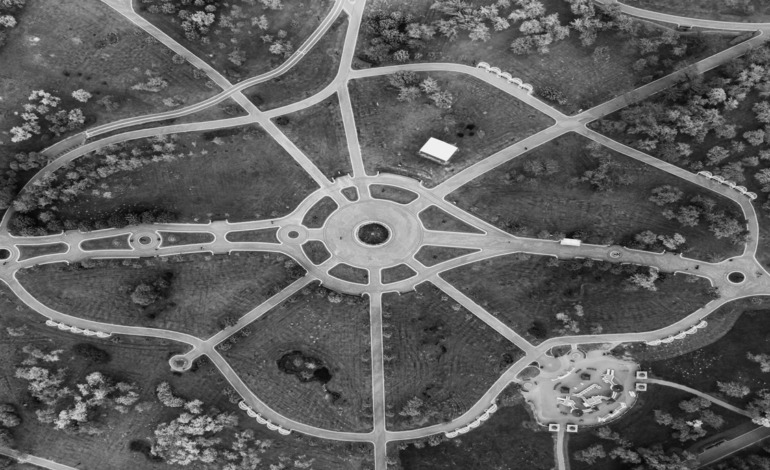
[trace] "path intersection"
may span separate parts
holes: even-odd
[[[237,223],[218,221],[202,224],[153,224],[83,233],[76,231],[41,237],[16,237],[7,230],[13,210],[7,211],[0,225],[0,246],[12,254],[0,264],[0,277],[23,302],[49,320],[86,330],[169,339],[191,346],[188,352],[169,360],[172,370],[187,371],[195,359],[207,355],[248,406],[276,425],[320,438],[373,443],[376,470],[386,469],[386,443],[451,432],[469,424],[488,409],[506,386],[516,381],[520,372],[554,347],[587,343],[645,342],[671,336],[695,325],[724,304],[749,296],[770,295],[770,275],[756,259],[760,228],[752,201],[734,190],[640,152],[586,128],[587,124],[675,84],[688,72],[702,73],[734,59],[766,40],[770,24],[727,23],[683,18],[622,6],[624,12],[640,18],[714,29],[760,32],[757,36],[677,72],[571,117],[479,68],[449,63],[430,63],[352,70],[354,53],[366,0],[338,0],[320,26],[287,62],[271,72],[233,84],[206,63],[134,12],[131,0],[101,0],[207,74],[224,91],[209,99],[183,109],[123,120],[100,126],[68,139],[48,150],[55,158],[27,184],[103,146],[158,135],[218,129],[256,123],[262,126],[320,186],[286,217]],[[607,147],[738,202],[748,222],[749,237],[743,254],[714,264],[670,254],[660,254],[612,246],[562,246],[556,241],[516,237],[456,207],[445,198],[461,186],[530,150],[569,132],[578,133]],[[94,257],[115,259],[203,253],[226,254],[235,251],[262,251],[282,253],[299,262],[308,273],[242,317],[237,324],[206,339],[175,331],[118,325],[87,320],[53,310],[33,297],[16,278],[18,270],[46,263],[73,263]],[[709,280],[722,296],[677,322],[655,331],[558,337],[534,345],[439,276],[442,272],[476,262],[512,253],[528,253],[568,259],[587,258],[656,267],[663,272],[693,274]],[[297,422],[273,410],[252,392],[215,347],[315,280],[335,291],[369,297],[371,331],[373,430],[366,433],[332,431]],[[553,125],[484,159],[431,189],[410,178],[388,174],[369,175],[365,173],[348,86],[349,80],[403,71],[449,71],[472,76],[500,89],[552,118]],[[388,431],[385,422],[385,378],[383,357],[382,294],[390,292],[409,292],[425,281],[433,284],[523,351],[525,356],[508,368],[477,402],[461,416],[447,423],[406,431]],[[273,79],[291,69],[316,44],[343,10],[350,19],[338,74],[330,84],[311,97],[271,111],[262,112],[243,95],[243,89]],[[272,123],[271,118],[308,108],[338,94],[353,173],[331,181]],[[126,132],[95,140],[98,136],[130,127],[195,113],[231,98],[245,109],[247,116],[214,121],[173,125]],[[478,233],[443,232],[426,229],[419,214],[433,205],[476,229]],[[425,246],[466,248],[474,251],[427,267],[415,256]],[[338,206],[320,228],[307,228],[302,221],[310,209],[328,197]],[[277,243],[229,241],[229,233],[275,228]],[[166,232],[210,233],[214,240],[204,244],[168,246]],[[386,185],[413,193],[417,197],[406,204],[373,197],[372,185]],[[84,242],[119,236],[129,239],[130,249],[86,250]],[[66,252],[23,259],[19,247],[63,243]],[[374,246],[357,237],[362,225],[380,224],[387,230],[386,240]],[[330,271],[341,263],[366,271],[366,282],[341,279]],[[386,283],[382,272],[404,264],[414,275]],[[311,259],[304,244],[320,241],[330,254],[325,260]],[[557,467],[566,468],[563,431],[558,437]],[[737,271],[745,276],[741,283],[732,283],[727,276]],[[353,187],[358,196],[353,201],[347,196]]]

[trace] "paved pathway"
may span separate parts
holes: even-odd
[[[52,470],[78,470],[73,467],[68,466],[46,459],[34,456],[10,449],[0,448],[0,454],[1,454],[14,459],[23,464],[26,463],[34,465],[42,468],[46,468]]]
[[[700,391],[681,384],[676,383],[664,380],[650,378],[642,381],[649,383],[678,389],[706,399],[717,405],[736,413],[751,418],[751,413],[728,403],[720,399]]]
[[[712,448],[706,450],[698,455],[698,468],[703,468],[723,459],[750,446],[758,443],[770,437],[770,428],[759,426],[752,430]]]
[[[233,84],[215,69],[137,14],[130,0],[102,0],[117,11],[204,72],[224,90],[220,94],[186,108],[152,115],[126,119],[94,128],[50,149],[55,155],[87,138],[155,121],[191,114],[232,98],[248,112],[248,116],[202,123],[182,124],[128,132],[87,144],[58,156],[29,182],[105,145],[157,135],[260,124],[321,186],[290,214],[282,218],[233,224],[223,221],[201,224],[164,224],[82,233],[76,231],[43,237],[13,237],[6,230],[12,211],[7,211],[0,227],[0,245],[12,250],[12,257],[0,266],[0,277],[26,305],[47,317],[73,326],[119,334],[158,337],[189,344],[190,351],[171,360],[171,367],[185,371],[196,357],[207,355],[244,400],[266,418],[286,428],[322,438],[373,443],[376,470],[385,470],[387,442],[420,438],[460,428],[477,418],[528,364],[556,345],[604,342],[613,343],[647,341],[674,334],[695,323],[726,303],[742,297],[770,294],[770,276],[755,259],[759,229],[755,208],[744,196],[587,129],[586,124],[673,85],[687,73],[702,73],[727,62],[765,41],[770,24],[754,25],[685,19],[622,6],[623,11],[642,18],[727,30],[759,31],[759,36],[575,116],[568,116],[484,70],[457,64],[410,64],[353,71],[352,64],[366,0],[337,0],[323,22],[290,59],[273,71]],[[577,132],[624,154],[734,200],[742,207],[751,237],[742,256],[718,263],[707,263],[678,256],[602,246],[564,247],[553,241],[515,237],[445,201],[445,197],[463,185],[506,162],[567,132]],[[89,257],[124,258],[205,252],[228,253],[236,250],[281,252],[299,261],[309,273],[243,316],[236,325],[205,339],[174,331],[117,325],[86,320],[57,311],[39,302],[15,279],[17,270],[42,263],[79,261]],[[520,252],[560,257],[614,260],[613,251],[620,253],[620,261],[658,267],[661,271],[695,274],[708,279],[723,296],[679,321],[657,331],[552,338],[535,346],[440,277],[441,272],[493,257]],[[274,411],[256,396],[214,347],[307,285],[318,280],[333,289],[354,294],[367,294],[370,300],[373,424],[370,432],[338,432],[310,426]],[[555,124],[463,170],[430,191],[413,180],[392,175],[366,175],[348,87],[349,81],[392,73],[399,70],[455,72],[470,75],[500,89],[552,118]],[[473,406],[453,421],[407,431],[391,431],[386,428],[382,322],[382,293],[390,291],[405,292],[426,281],[430,281],[523,351],[524,356],[503,373]],[[243,89],[279,76],[291,68],[316,44],[343,10],[350,16],[338,74],[324,89],[307,99],[264,113],[243,96]],[[269,119],[317,104],[336,93],[339,97],[353,174],[330,182]],[[392,243],[386,263],[404,262],[418,274],[412,278],[383,285],[379,272],[385,265],[382,256],[364,255],[354,241],[332,241],[329,230],[351,230],[358,218],[373,215],[393,222],[396,232],[414,230],[408,241]],[[485,233],[480,235],[426,231],[417,214],[433,204]],[[302,217],[315,203],[328,196],[333,198],[347,215],[328,222],[322,229],[307,229],[301,225]],[[357,284],[330,276],[329,270],[348,255],[365,257],[371,278],[368,284]],[[478,251],[432,266],[422,265],[414,255],[427,244],[473,248]],[[370,198],[368,186],[372,184],[390,184],[418,193],[419,198],[406,206]],[[214,241],[201,245],[167,246],[159,243],[162,231],[212,233]],[[230,232],[278,227],[278,243],[230,242],[227,237]],[[307,258],[300,245],[310,239],[338,245],[329,261],[316,265]],[[132,237],[130,250],[85,251],[82,242],[118,235]],[[20,246],[63,243],[67,252],[20,260]],[[560,469],[567,468],[564,433],[557,435],[557,463]],[[360,201],[354,205],[341,195],[341,189],[353,185],[359,189]],[[727,273],[738,270],[746,274],[746,281],[738,286],[726,281]],[[658,383],[705,395],[677,384],[651,379],[649,383]],[[154,241],[145,247],[136,240],[146,232]],[[46,468],[66,469],[70,468],[39,458]],[[721,406],[732,407],[712,397],[705,396]]]

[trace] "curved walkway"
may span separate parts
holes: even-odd
[[[684,385],[664,380],[650,378],[650,379],[642,380],[647,383],[669,387],[681,390],[706,399],[717,405],[736,413],[750,418],[752,417],[751,413],[710,395]]]

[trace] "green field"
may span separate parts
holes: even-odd
[[[551,434],[541,429],[533,430],[537,426],[531,419],[527,405],[519,404],[512,407],[501,407],[498,412],[479,428],[463,436],[442,443],[436,446],[422,444],[419,448],[412,444],[400,450],[399,455],[403,470],[424,470],[453,469],[476,470],[505,469],[551,470],[555,460],[553,438]]]
[[[449,195],[448,199],[464,209],[505,230],[520,236],[551,238],[575,237],[592,244],[634,246],[634,236],[648,229],[659,235],[671,236],[678,232],[687,240],[681,249],[687,257],[714,261],[741,254],[744,246],[735,244],[728,238],[717,239],[709,232],[705,221],[700,221],[699,226],[689,227],[663,217],[664,207],[658,206],[649,200],[653,188],[670,185],[683,191],[682,203],[699,194],[717,201],[714,212],[724,210],[742,219],[740,206],[722,196],[604,147],[603,151],[619,169],[608,177],[615,181],[622,176],[628,180],[628,185],[616,184],[607,190],[597,190],[588,182],[578,181],[586,172],[598,170],[602,160],[593,156],[587,147],[592,141],[578,134],[570,133],[547,143],[479,177]],[[651,250],[660,252],[663,246],[655,246]]]
[[[343,12],[339,18],[335,21],[322,39],[303,57],[301,61],[286,73],[276,78],[248,88],[244,92],[249,99],[262,110],[269,110],[290,104],[311,96],[320,91],[334,79],[338,71],[345,37],[348,26],[347,14]]]
[[[383,296],[384,335],[387,415],[389,429],[396,430],[417,428],[451,420],[461,415],[474,405],[507,368],[522,356],[521,351],[431,284],[425,283],[418,286],[416,291],[405,294],[388,293]],[[409,408],[417,411],[414,415],[406,414],[407,402],[416,398],[422,402],[420,406]]]
[[[326,176],[331,179],[347,174],[353,174],[337,95],[335,94],[317,105],[274,119],[281,129],[308,157],[322,172]]]
[[[243,338],[224,355],[251,390],[271,408],[292,419],[326,429],[367,432],[372,427],[371,394],[371,359],[369,333],[369,304],[366,299],[338,294],[315,284],[306,288],[251,324],[251,336]],[[278,360],[295,350],[321,362],[332,377],[302,382],[297,376],[285,372],[278,367]]]
[[[16,275],[28,291],[45,305],[61,312],[92,320],[116,324],[146,326],[180,331],[203,337],[211,336],[222,328],[221,322],[227,317],[240,317],[292,282],[298,268],[288,269],[296,264],[284,255],[258,252],[236,252],[231,255],[181,255],[165,258],[145,258],[137,260],[110,260],[90,261],[88,269],[79,264],[64,266],[60,264],[45,265],[21,271]],[[133,302],[131,295],[140,283],[153,284],[160,279],[166,279],[169,286],[160,292],[156,301],[148,306],[140,306]]]
[[[4,112],[0,114],[0,139],[10,152],[22,150],[40,150],[60,139],[47,135],[34,138],[19,144],[12,144],[8,132],[11,127],[19,125],[22,121],[13,112],[23,113],[22,106],[32,91],[43,89],[63,98],[61,108],[81,107],[87,118],[86,126],[98,125],[124,118],[173,109],[163,104],[164,99],[174,98],[175,107],[200,101],[218,92],[218,87],[211,88],[205,87],[205,79],[198,80],[193,77],[193,66],[186,64],[176,65],[171,60],[172,52],[99,0],[66,0],[59,2],[28,2],[18,17],[18,26],[9,31],[8,42],[0,53],[0,61],[3,65],[3,73],[0,79],[0,93]],[[168,87],[156,93],[132,90],[132,86],[147,80],[146,70],[156,74],[168,82]],[[77,89],[85,89],[94,96],[86,103],[80,103],[69,95]],[[108,96],[119,106],[111,111],[96,102]],[[2,168],[8,161],[3,157]]]
[[[573,334],[639,332],[659,329],[682,319],[711,300],[709,293],[710,284],[705,279],[679,274],[674,275],[666,274],[665,279],[657,282],[657,292],[628,288],[625,281],[632,273],[623,270],[633,266],[610,265],[598,262],[561,261],[557,267],[548,267],[554,258],[532,255],[514,254],[494,258],[467,265],[442,273],[441,277],[447,280],[476,302],[529,340],[537,343],[547,338]]]
[[[5,359],[0,367],[2,378],[3,402],[13,403],[21,414],[22,424],[13,431],[19,450],[66,465],[88,469],[97,468],[112,469],[137,468],[157,470],[170,468],[167,464],[149,460],[139,453],[130,451],[128,447],[130,440],[151,438],[153,430],[159,423],[169,421],[179,414],[179,410],[163,407],[155,397],[154,388],[162,381],[168,381],[178,394],[189,400],[196,398],[223,411],[235,413],[239,418],[239,430],[252,429],[256,437],[271,444],[268,451],[260,455],[265,465],[276,465],[284,459],[313,460],[313,468],[328,470],[360,470],[363,461],[371,458],[371,449],[350,444],[318,440],[305,436],[301,440],[295,435],[283,437],[250,419],[221,392],[227,387],[225,380],[211,364],[202,365],[187,374],[172,374],[168,364],[169,356],[186,351],[186,346],[149,338],[121,337],[120,342],[90,339],[44,326],[42,317],[16,301],[14,296],[4,286],[0,295],[0,309],[3,319],[3,327],[0,331],[0,351]],[[38,422],[34,412],[40,407],[27,393],[24,381],[14,377],[14,369],[23,356],[21,350],[25,344],[47,351],[62,349],[60,365],[68,368],[66,386],[73,386],[91,372],[100,371],[115,379],[136,383],[144,411],[121,414],[114,410],[93,416],[92,423],[97,426],[98,434],[55,431],[51,425]],[[106,352],[110,359],[105,363],[90,362],[73,353],[73,346],[90,344]]]
[[[417,73],[420,82],[429,77],[435,78],[442,90],[450,91],[455,99],[451,109],[441,110],[423,96],[411,103],[398,101],[398,91],[389,85],[388,76],[352,80],[349,85],[365,167],[367,174],[375,174],[379,171],[402,174],[420,180],[428,187],[433,187],[458,172],[510,145],[548,127],[553,120],[501,90],[472,77],[452,72]],[[430,136],[458,146],[459,151],[448,164],[443,166],[419,156],[418,152]]]

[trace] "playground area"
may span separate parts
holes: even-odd
[[[523,393],[539,422],[545,425],[601,425],[620,416],[633,406],[639,392],[636,387],[635,376],[638,365],[632,362],[619,359],[606,354],[604,350],[596,350],[585,353],[578,349],[574,348],[557,358],[547,352],[536,361],[540,370],[539,375],[526,381],[523,385]]]

